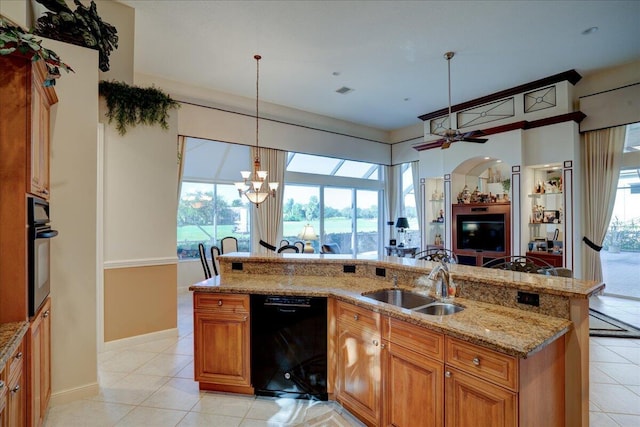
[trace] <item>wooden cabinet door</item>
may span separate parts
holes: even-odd
[[[517,395],[503,388],[447,366],[445,374],[445,414],[447,427],[517,427]]]
[[[386,342],[382,357],[384,369],[383,394],[383,426],[406,427],[420,426],[427,427],[440,427],[444,425],[444,383],[443,378],[444,364],[392,343]]]
[[[6,427],[7,415],[7,409],[6,411],[7,403],[7,389],[8,387],[4,375],[4,371],[0,371],[0,427]]]
[[[379,314],[349,304],[339,303],[337,311],[338,321],[338,357],[336,382],[337,386],[337,399],[361,420],[369,425],[380,425],[381,417],[381,383],[382,379],[381,360],[381,347],[380,318]]]
[[[214,390],[244,393],[253,393],[250,380],[250,335],[248,314],[203,312],[195,311],[194,316],[194,348],[195,380],[200,382],[200,388]]]
[[[7,405],[5,409],[7,426],[9,427],[26,426],[26,384],[24,372],[24,346],[22,342],[9,359],[5,370],[5,374],[7,378]]]
[[[49,198],[49,153],[50,131],[50,106],[57,102],[57,97],[52,88],[45,88],[43,85],[43,73],[42,66],[38,63],[34,63],[32,67],[31,132],[31,140],[29,145],[28,143],[29,155],[27,161],[28,172],[27,177],[28,181],[27,186],[27,191],[33,194],[41,197],[47,199]]]
[[[51,361],[50,355],[51,349],[50,332],[51,328],[50,307],[51,307],[50,298],[48,298],[30,325],[28,358],[29,362],[29,387],[30,385],[27,418],[29,426],[38,427],[43,425],[51,391],[50,381],[51,371],[50,367]]]

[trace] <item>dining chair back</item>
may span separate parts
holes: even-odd
[[[285,246],[281,246],[277,251],[279,253],[299,253],[299,248],[293,245],[283,245]]]
[[[221,253],[223,254],[227,254],[233,252],[237,252],[238,250],[238,243],[236,238],[232,236],[229,236],[222,238],[220,242]]]
[[[300,254],[304,252],[304,246],[305,246],[304,242],[300,241],[297,241],[292,244],[297,247]]]
[[[219,248],[215,245],[210,248],[211,254],[212,264],[213,270],[213,274],[216,276],[220,275],[220,269],[219,260],[218,258],[221,253]]]
[[[198,246],[199,253],[200,259],[204,272],[205,280],[211,278],[211,273],[206,256],[206,252],[205,247],[203,243],[199,243]]]
[[[515,271],[536,274],[542,274],[552,276],[558,276],[557,269],[544,260],[533,256],[507,256],[493,259],[483,264],[482,267]]]
[[[457,264],[458,260],[456,254],[452,251],[448,249],[440,248],[432,248],[419,252],[414,255],[414,258],[423,260],[432,261],[443,261],[450,264]]]
[[[330,254],[340,254],[341,252],[339,245],[335,243],[326,243],[321,246],[321,253]]]

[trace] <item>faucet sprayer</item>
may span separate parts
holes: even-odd
[[[436,281],[436,296],[440,297],[441,301],[449,298],[455,296],[455,288],[452,280],[450,277],[450,273],[447,265],[444,260],[440,260],[440,264],[435,267],[431,272],[427,278],[433,281]]]

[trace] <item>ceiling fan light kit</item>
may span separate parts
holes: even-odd
[[[448,70],[448,104],[449,128],[440,133],[436,134],[442,138],[433,142],[441,143],[441,149],[448,149],[453,142],[462,141],[476,143],[484,143],[488,140],[484,138],[477,138],[477,136],[482,136],[485,134],[481,131],[473,131],[462,133],[456,129],[452,129],[453,117],[452,113],[451,90],[451,82],[450,61],[455,56],[455,52],[449,51],[444,54],[444,58],[447,60]]]

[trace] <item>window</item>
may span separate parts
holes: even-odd
[[[412,169],[410,163],[404,163],[402,166],[401,182],[403,207],[401,211],[407,218],[409,222],[409,228],[406,232],[406,246],[421,246],[421,235],[418,221],[416,205],[415,191],[413,183],[413,178]]]
[[[379,211],[381,204],[382,184],[379,165],[298,153],[289,153],[283,197],[283,238],[292,241],[300,240],[298,236],[306,224],[312,225],[319,239],[311,242],[317,254],[322,244],[333,243],[338,244],[341,253],[368,254],[377,254],[381,248],[378,233],[381,228]]]
[[[195,138],[186,138],[181,189],[177,215],[177,254],[180,259],[199,257],[198,244],[203,243],[207,249],[207,254],[211,245],[220,246],[219,242],[223,237],[232,236],[237,238],[240,251],[250,251],[250,215],[249,202],[244,198],[240,198],[233,182],[240,180],[239,170],[250,169],[250,147]]]
[[[600,254],[602,262],[604,280],[607,285],[605,290],[606,294],[625,297],[640,298],[640,288],[637,284],[637,278],[640,271],[640,161],[638,161],[637,153],[640,149],[640,123],[628,125],[625,142],[625,154],[623,154],[623,163],[627,163],[627,168],[620,171],[619,179],[615,202],[611,220]]]
[[[249,251],[250,239],[250,225],[248,200],[240,198],[234,185],[196,182],[183,182],[177,217],[177,251],[179,259],[190,258],[199,258],[198,244],[203,243],[207,249],[213,245],[219,246],[220,239],[227,236],[233,236],[237,238],[240,251]]]

